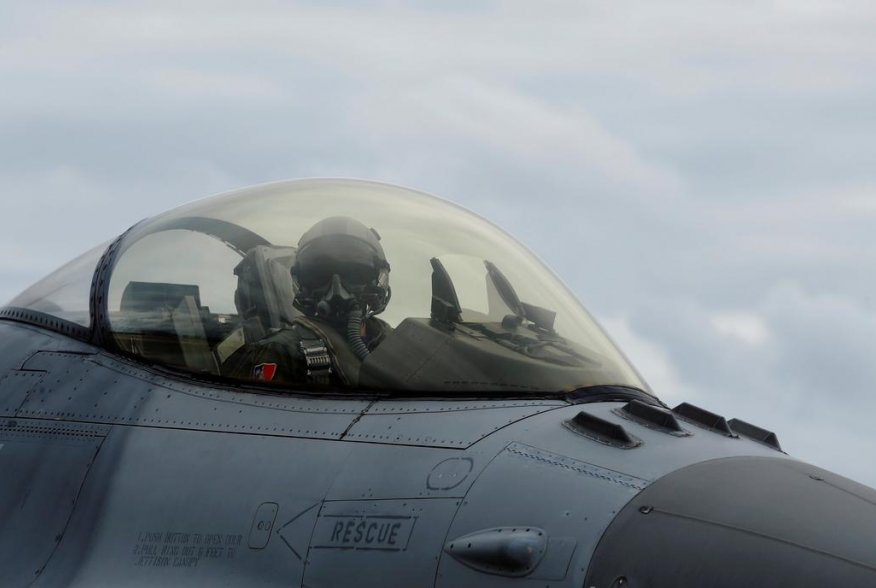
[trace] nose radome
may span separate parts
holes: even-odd
[[[741,586],[776,587],[876,587],[876,491],[816,467],[785,458],[762,458],[746,457],[713,460],[684,468],[657,480],[628,503],[607,529],[594,554],[585,586],[596,588],[623,586],[630,588],[737,588]]]

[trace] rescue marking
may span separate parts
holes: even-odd
[[[206,560],[230,560],[235,558],[243,538],[241,534],[216,534],[188,533],[169,531],[150,531],[139,531],[132,553],[134,567],[184,568],[194,568]]]
[[[271,535],[279,508],[279,504],[272,502],[267,502],[259,505],[253,519],[249,537],[248,544],[251,549],[262,549],[267,546]]]
[[[369,516],[325,515],[320,518],[314,533],[312,548],[397,551],[406,551],[417,517],[403,516]]]
[[[306,554],[307,548],[307,542],[310,537],[310,530],[314,524],[310,521],[310,517],[303,516],[321,505],[317,503],[298,513],[281,527],[275,531],[280,537],[283,542],[292,552],[298,560],[302,560],[301,552]],[[293,543],[297,544],[299,549],[294,548]]]

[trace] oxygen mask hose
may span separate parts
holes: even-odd
[[[361,335],[364,316],[363,312],[357,305],[349,312],[346,333],[348,342],[349,342],[354,353],[360,360],[364,361],[369,356],[370,352]]]

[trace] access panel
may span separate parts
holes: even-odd
[[[65,537],[35,588],[63,585],[80,588],[99,586],[301,586],[308,548],[323,498],[346,456],[347,444],[306,439],[266,436],[117,426],[108,438],[83,490]]]
[[[80,490],[107,431],[107,427],[24,419],[1,419],[0,424],[0,529],[0,586],[12,588],[29,585],[40,577],[48,561],[63,537],[72,511],[80,495]]]

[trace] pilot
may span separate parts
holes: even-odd
[[[390,331],[389,325],[375,316],[385,309],[391,295],[389,280],[390,265],[387,261],[377,232],[352,218],[338,216],[320,220],[300,237],[291,274],[296,293],[293,304],[302,314],[289,325],[245,347],[229,359],[226,371],[234,378],[287,383],[329,385],[354,385],[362,362]]]

